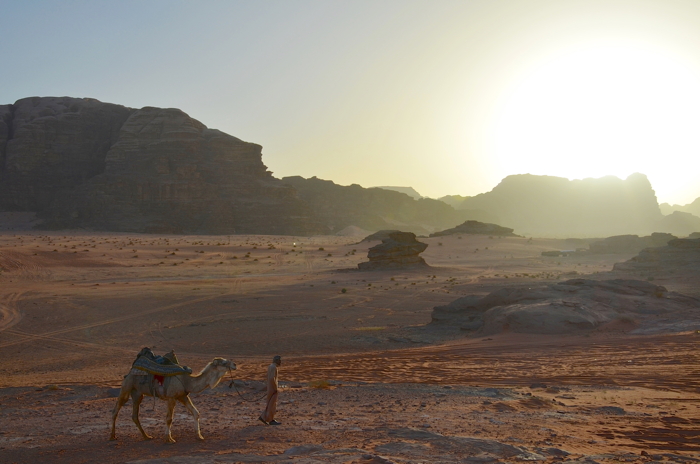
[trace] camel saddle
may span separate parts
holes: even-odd
[[[192,369],[186,366],[180,365],[175,355],[174,350],[162,356],[155,355],[150,348],[146,347],[140,351],[132,365],[132,370],[135,369],[157,376],[166,377],[184,374],[192,374]]]

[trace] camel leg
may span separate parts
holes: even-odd
[[[122,388],[116,404],[112,412],[111,431],[110,440],[116,440],[115,429],[116,425],[116,421],[118,414],[123,406],[129,399],[129,391]]]
[[[143,436],[144,440],[148,440],[153,439],[144,430],[140,423],[139,416],[140,405],[144,395],[135,390],[133,390],[131,394],[133,402],[132,419]]]
[[[176,400],[173,398],[168,398],[168,410],[166,416],[166,443],[175,443],[175,441],[172,437],[171,432],[171,426],[173,421],[175,405],[176,405]]]
[[[195,428],[197,439],[204,440],[200,430],[199,417],[199,412],[193,404],[188,394],[184,396],[177,399],[183,404],[193,417],[195,425]]]

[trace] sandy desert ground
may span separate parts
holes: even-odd
[[[137,462],[141,463],[326,462],[340,463],[433,462],[700,462],[700,334],[689,332],[640,336],[629,333],[630,326],[613,326],[588,334],[561,336],[510,334],[468,337],[457,329],[428,327],[432,308],[467,294],[483,295],[504,286],[555,281],[582,274],[605,279],[614,264],[632,255],[541,258],[540,251],[569,248],[560,240],[458,236],[420,239],[430,245],[423,255],[431,267],[420,270],[360,272],[355,269],[375,243],[358,243],[361,237],[208,236],[163,236],[132,234],[11,230],[0,234],[0,462]],[[164,444],[165,403],[146,398],[141,409],[142,423],[155,438],[144,442],[131,420],[131,402],[122,411],[117,422],[117,441],[108,441],[110,416],[121,379],[143,345],[162,353],[174,348],[181,361],[198,371],[217,355],[237,362],[235,389],[227,376],[217,388],[193,395],[206,441],[196,441],[191,419],[183,408],[177,408],[174,425],[175,444]],[[266,427],[256,420],[263,404],[259,399],[266,366],[275,353],[283,356],[279,427]],[[655,284],[696,296],[700,290],[694,278],[677,276],[657,277]]]

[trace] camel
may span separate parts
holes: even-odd
[[[164,383],[162,395],[155,393],[150,381],[151,376],[141,375],[131,372],[124,377],[118,399],[112,413],[111,433],[110,440],[116,440],[115,425],[118,414],[121,408],[128,400],[130,395],[133,400],[132,418],[145,440],[152,439],[141,426],[139,419],[139,407],[144,396],[157,396],[166,401],[168,405],[166,417],[166,442],[171,443],[175,442],[171,434],[171,425],[173,420],[176,401],[182,403],[192,415],[194,419],[197,439],[203,440],[199,424],[199,413],[193,404],[189,396],[190,393],[198,393],[207,388],[214,388],[220,381],[227,371],[237,369],[234,362],[216,356],[198,375],[186,374],[180,374],[167,377]]]

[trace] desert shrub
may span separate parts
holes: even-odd
[[[346,288],[342,288],[341,291],[341,293],[346,293],[347,291],[347,289]]]
[[[321,389],[329,389],[330,387],[330,383],[326,380],[315,380],[310,382],[309,381],[308,385],[310,388]]]

